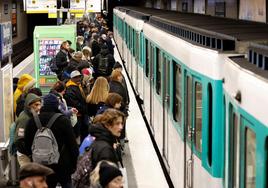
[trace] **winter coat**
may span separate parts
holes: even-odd
[[[79,152],[72,126],[70,120],[63,115],[58,117],[51,127],[51,130],[56,140],[58,145],[58,149],[60,153],[60,158],[58,164],[55,164],[48,166],[53,169],[57,176],[63,182],[69,180],[71,175],[75,170]],[[33,117],[29,122],[29,124],[25,131],[25,144],[27,151],[28,156],[31,156],[32,152],[31,149],[34,137],[37,130],[37,127],[35,123]],[[53,107],[48,107],[44,106],[41,110],[39,117],[42,125],[45,126],[53,115],[56,113],[61,113],[56,109],[51,108]]]
[[[108,48],[105,48],[101,50],[100,54],[99,54],[94,58],[92,62],[94,69],[95,75],[94,73],[94,78],[96,78],[100,76],[102,76],[106,77],[111,75],[113,69],[114,63],[115,65],[115,60],[113,56],[113,55],[110,54]],[[107,58],[108,60],[108,69],[106,74],[101,74],[98,69],[98,66],[101,58]]]
[[[62,49],[56,54],[56,63],[58,70],[56,73],[59,79],[61,80],[65,79],[61,76],[63,75],[64,68],[65,70],[68,65],[69,61],[71,57],[71,55],[66,50]]]
[[[116,142],[117,143],[115,135],[114,137],[111,132],[101,124],[96,124],[98,125],[91,126],[89,130],[90,135],[95,137],[96,138],[93,144],[92,145],[92,165],[94,169],[95,167],[99,161],[103,160],[107,160],[112,162],[116,164],[119,162],[119,156],[113,146]]]
[[[67,105],[76,108],[78,111],[78,115],[82,115],[87,114],[87,105],[85,100],[85,96],[82,88],[81,85],[77,85],[76,83],[71,80],[69,80],[66,84],[66,91],[64,97],[67,103]]]
[[[31,103],[35,100],[38,99],[42,100],[37,95],[33,94],[28,94],[25,100],[25,107],[24,111],[22,111],[18,117],[15,122],[16,126],[14,141],[15,146],[18,151],[23,154],[27,153],[26,152],[25,145],[25,130],[28,125],[29,122],[32,117],[32,114],[29,107],[28,107],[30,103]]]
[[[67,66],[64,70],[65,71],[69,74],[71,74],[72,71],[78,70],[78,66],[80,62],[77,60],[73,58],[72,58]]]
[[[103,102],[100,102],[97,104],[88,103],[88,113],[89,117],[95,116],[97,112],[101,107],[102,106],[106,103]]]
[[[110,54],[114,55],[114,47],[115,47],[113,43],[112,42],[111,38],[109,37],[107,37],[106,43],[108,47],[109,51]]]
[[[116,93],[120,95],[123,99],[121,106],[121,111],[125,113],[126,114],[127,114],[127,110],[126,108],[128,104],[128,94],[126,90],[122,84],[118,81],[110,81],[109,84],[110,88],[109,92],[112,93]]]
[[[22,95],[20,94],[27,93],[28,90],[35,84],[35,80],[31,75],[27,74],[23,74],[19,79],[18,84],[17,82],[17,87],[14,93],[13,97],[14,101],[13,102],[14,111],[16,114],[17,102],[18,98]]]
[[[95,40],[91,42],[93,43],[91,45],[92,53],[92,57],[94,57],[98,55],[100,53],[101,49],[99,43]]]

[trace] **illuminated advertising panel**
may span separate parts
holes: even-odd
[[[11,55],[12,51],[12,26],[11,22],[5,22],[0,24],[0,60],[2,60],[10,55]]]
[[[47,13],[53,9],[57,9],[57,0],[27,0],[26,3],[26,12],[29,13]]]

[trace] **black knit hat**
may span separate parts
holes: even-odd
[[[101,164],[99,173],[100,177],[99,181],[100,181],[101,186],[104,187],[108,185],[109,183],[110,182],[115,178],[119,176],[123,176],[121,172],[117,167],[110,165],[106,162]]]
[[[48,106],[50,107],[54,107],[52,108],[58,109],[59,104],[59,100],[56,95],[55,95],[51,93],[47,94],[49,95],[44,96],[43,101],[43,103],[44,107]]]

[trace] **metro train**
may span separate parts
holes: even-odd
[[[221,18],[214,18],[209,16],[133,7],[117,7],[113,10],[114,38],[121,56],[124,61],[136,93],[143,101],[143,110],[173,185],[179,188],[207,188],[232,187],[263,188],[268,186],[268,127],[268,113],[266,109],[268,105],[268,56],[262,54],[263,50],[258,50],[259,45],[255,48],[247,45],[257,37],[262,40],[268,39],[267,34],[267,26],[260,24]],[[229,23],[237,33],[232,36],[223,32],[228,32],[228,27],[221,27]],[[249,29],[260,28],[257,35]],[[217,33],[212,30],[222,29],[223,33]]]

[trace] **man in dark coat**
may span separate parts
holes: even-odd
[[[61,45],[60,50],[57,54],[56,57],[56,63],[58,70],[56,73],[59,80],[63,80],[62,77],[63,72],[66,67],[67,67],[69,62],[71,58],[71,56],[69,52],[70,46],[68,42],[67,41],[63,41]]]
[[[92,40],[90,44],[90,45],[92,52],[92,57],[95,57],[99,54],[101,50],[100,46],[98,42],[99,38],[99,35],[97,33],[93,33],[92,36]]]
[[[57,142],[60,155],[58,164],[54,164],[47,166],[54,170],[55,174],[51,175],[47,177],[47,182],[50,187],[56,187],[57,183],[60,183],[63,188],[71,187],[71,174],[76,170],[76,164],[79,153],[78,147],[75,139],[70,120],[66,116],[62,115],[58,117],[51,127],[51,130]],[[51,118],[55,113],[61,113],[58,109],[59,103],[58,98],[53,94],[49,94],[44,97],[44,102],[39,116],[42,126],[45,126]],[[30,157],[32,152],[31,149],[35,134],[37,130],[37,127],[33,119],[31,119],[25,131],[25,143],[28,154]]]
[[[75,134],[78,139],[80,135],[81,137],[81,142],[88,134],[88,130],[89,122],[87,114],[87,106],[85,98],[86,98],[83,89],[81,85],[82,77],[81,73],[77,70],[76,70],[72,72],[70,76],[71,78],[66,84],[66,91],[64,97],[66,101],[68,106],[76,108],[78,110],[77,117],[77,123],[74,128]]]
[[[103,45],[101,50],[100,54],[99,54],[94,58],[92,63],[94,68],[95,74],[94,73],[94,78],[96,79],[100,76],[106,77],[106,78],[110,76],[114,65],[115,64],[115,60],[112,54],[110,54],[108,49],[107,45]]]

